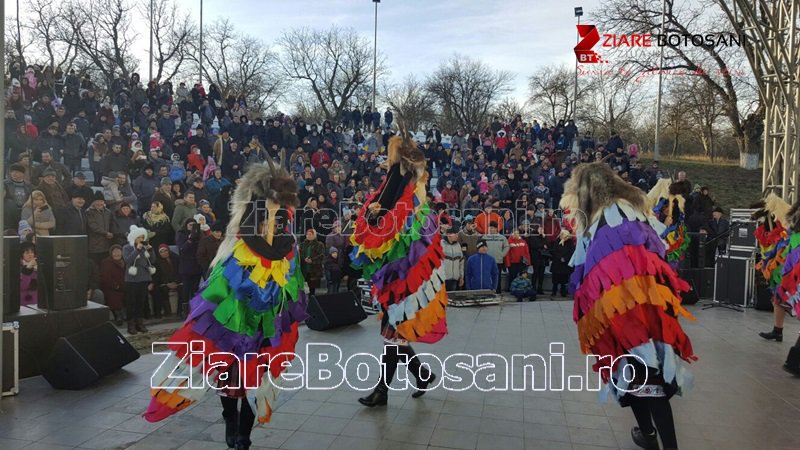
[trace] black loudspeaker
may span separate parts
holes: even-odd
[[[748,287],[748,261],[745,259],[730,257],[719,257],[716,262],[716,300],[729,302],[736,305],[746,306],[749,299]]]
[[[772,304],[773,293],[765,283],[758,283],[756,286],[756,300],[754,306],[756,310],[765,311],[773,311],[773,302]]]
[[[692,269],[683,269],[679,270],[679,276],[683,279],[689,282],[698,298],[707,299],[713,298],[714,278],[714,268],[694,268]]]
[[[45,309],[57,311],[85,307],[87,303],[88,273],[88,237],[84,235],[74,236],[37,236],[38,280],[39,291],[38,298],[38,307]]]
[[[94,383],[102,377],[108,375],[139,358],[139,354],[109,321],[104,324],[70,336],[58,339],[53,350],[42,371],[43,377],[56,389],[80,390]]]
[[[347,291],[342,293],[314,296],[310,296],[307,311],[308,316],[305,322],[308,327],[313,330],[321,331],[347,325],[355,324],[364,320],[367,316],[355,294],[351,291]]]
[[[18,236],[4,236],[3,259],[3,313],[5,316],[16,313],[20,310],[20,240]]]

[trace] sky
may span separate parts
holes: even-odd
[[[573,7],[581,5],[584,9],[583,23],[592,22],[592,13],[600,4],[600,0],[576,0],[568,2],[540,0],[383,0],[378,5],[378,48],[386,57],[392,80],[400,80],[409,73],[421,77],[432,72],[438,65],[456,52],[469,55],[495,68],[509,71],[515,75],[512,96],[523,101],[527,96],[527,78],[540,67],[555,64],[575,65],[573,48],[577,40]],[[208,24],[221,17],[228,17],[240,31],[260,38],[266,43],[272,44],[284,29],[303,26],[325,29],[333,25],[353,28],[372,42],[374,29],[375,5],[371,0],[204,0],[203,7],[204,24]],[[200,0],[176,0],[180,8],[190,13],[199,22]],[[141,73],[147,73],[147,40],[145,31],[135,53],[142,62]],[[14,15],[16,0],[5,0],[6,15]],[[21,15],[25,15],[26,2],[20,2]]]

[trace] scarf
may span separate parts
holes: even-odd
[[[144,214],[143,219],[150,225],[154,226],[159,225],[164,222],[167,222],[171,219],[167,216],[162,208],[160,212],[154,212],[152,209]]]

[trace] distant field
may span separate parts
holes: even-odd
[[[761,169],[752,171],[739,168],[736,161],[727,161],[715,162],[692,160],[669,160],[661,158],[660,166],[674,175],[677,171],[684,170],[693,185],[709,186],[711,195],[727,214],[731,208],[746,208],[761,198],[761,185],[762,173]],[[649,167],[651,160],[644,159],[645,163],[644,168]]]

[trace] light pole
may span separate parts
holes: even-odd
[[[377,50],[377,33],[378,3],[380,3],[380,0],[372,0],[375,5],[374,34],[374,40],[373,63],[373,75],[372,98],[372,106],[373,114],[376,110],[376,90]]]
[[[578,60],[576,56],[575,69],[573,101],[573,110],[572,119],[575,120],[577,112],[577,104],[578,82]],[[577,24],[580,25],[580,19],[583,14],[583,10],[582,7],[574,7],[574,14],[577,19]],[[579,148],[577,138],[577,130],[576,134],[573,138],[573,153],[579,153]],[[580,43],[580,33],[577,32],[578,27],[576,27],[576,43]]]
[[[200,24],[199,29],[200,27],[199,38],[199,78],[198,82],[202,84],[203,72],[203,0],[200,0]]]
[[[149,75],[148,82],[153,80],[153,32],[154,10],[154,0],[150,0],[150,25],[149,48]]]
[[[658,161],[660,157],[660,137],[661,115],[662,91],[662,76],[664,61],[664,46],[660,46],[658,82],[658,89],[656,107],[656,115],[655,138],[654,149],[654,160]],[[666,0],[662,0],[662,10],[661,33],[663,35],[665,31]]]

